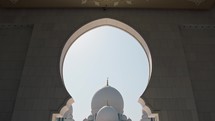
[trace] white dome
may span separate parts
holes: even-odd
[[[119,91],[114,88],[110,86],[106,86],[96,92],[93,97],[91,104],[92,114],[95,115],[102,107],[107,105],[107,104],[115,108],[117,112],[122,114],[123,112],[124,103],[123,100],[122,96],[119,92]]]
[[[96,121],[119,121],[118,114],[116,110],[111,106],[105,106],[103,107],[99,110],[97,114]]]
[[[89,117],[88,115],[88,120],[91,121],[95,120],[94,119],[92,115],[90,115]]]
[[[122,115],[121,120],[126,121],[127,119],[128,118],[124,115]]]

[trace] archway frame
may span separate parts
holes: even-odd
[[[128,33],[136,39],[141,45],[145,52],[147,56],[147,59],[149,64],[149,68],[148,83],[149,83],[151,77],[152,71],[152,60],[150,51],[148,47],[148,46],[145,41],[142,37],[138,32],[128,25],[124,23],[114,19],[108,18],[103,18],[101,19],[95,20],[91,22],[86,24],[73,33],[73,34],[68,40],[64,46],[64,47],[61,54],[60,61],[60,74],[63,82],[64,82],[63,73],[63,66],[65,57],[67,53],[67,52],[71,46],[78,38],[79,37],[88,31],[94,28],[107,25],[108,26],[112,26],[120,29]],[[155,118],[155,121],[159,121],[158,114],[153,114],[148,106],[146,106],[144,100],[140,98],[138,102],[141,104],[142,108],[142,112],[147,114],[149,116],[147,117]],[[61,112],[62,112],[61,116],[65,114],[62,113],[67,111],[64,111],[64,109],[63,107]],[[71,103],[70,105],[72,105]],[[56,114],[55,116],[57,116]],[[72,102],[73,104],[73,101]]]
[[[64,47],[61,54],[60,61],[60,72],[62,80],[64,81],[63,74],[63,66],[65,57],[67,52],[71,46],[77,39],[79,37],[83,34],[92,29],[97,27],[104,26],[106,25],[115,27],[120,29],[130,34],[131,35],[139,42],[146,53],[149,65],[149,71],[148,84],[151,77],[152,69],[152,60],[150,51],[148,47],[148,46],[145,41],[142,37],[138,32],[128,25],[124,23],[114,19],[108,18],[103,18],[101,19],[95,20],[91,22],[86,24],[80,28],[74,33],[73,34],[68,40],[64,46]]]

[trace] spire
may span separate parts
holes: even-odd
[[[107,101],[107,106],[109,106],[108,99]]]
[[[109,86],[109,80],[108,79],[110,78],[107,78],[107,86]]]

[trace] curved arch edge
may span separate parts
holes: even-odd
[[[88,31],[94,28],[101,26],[107,25],[116,27],[123,30],[127,32],[135,38],[136,38],[141,45],[145,51],[148,58],[149,66],[149,73],[148,84],[151,77],[152,69],[152,60],[150,51],[148,47],[148,46],[145,41],[142,37],[138,32],[128,25],[124,23],[114,19],[108,18],[100,18],[102,19],[95,20],[83,26],[73,33],[73,34],[68,40],[64,46],[61,54],[60,61],[60,74],[63,81],[64,83],[63,72],[63,67],[64,59],[68,50],[75,40],[83,34]]]
[[[152,121],[159,121],[159,117],[158,113],[152,113],[150,108],[147,106],[146,107],[145,101],[141,98],[140,97],[138,101],[142,107],[142,119],[145,119],[150,118],[155,119]]]
[[[63,106],[59,112],[60,113],[56,113],[52,114],[52,121],[56,121],[57,118],[69,118],[73,120],[74,120],[73,117],[73,110],[72,105],[74,102],[74,101],[71,97],[67,102],[65,106]]]

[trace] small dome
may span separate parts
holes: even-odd
[[[96,121],[119,121],[118,114],[116,110],[111,106],[105,106],[103,107],[99,110],[97,114]]]
[[[126,121],[127,119],[128,118],[124,115],[122,115],[121,120]]]
[[[82,121],[88,121],[86,118]]]
[[[119,91],[114,88],[110,86],[106,86],[96,92],[93,97],[91,104],[92,113],[93,115],[97,113],[102,107],[107,105],[107,104],[115,108],[117,112],[122,114],[123,112],[124,103],[123,100],[122,96],[119,92]]]
[[[92,115],[90,115],[89,117],[88,115],[88,120],[91,121],[95,120],[94,119]]]

